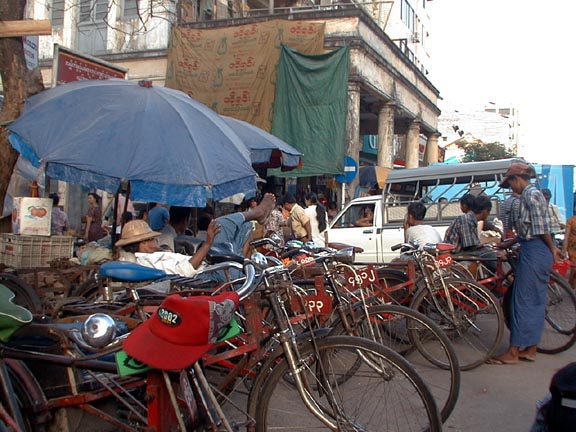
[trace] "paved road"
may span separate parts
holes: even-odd
[[[576,346],[569,350],[555,355],[539,355],[535,363],[523,362],[517,365],[508,366],[494,365],[484,365],[471,371],[463,372],[460,395],[456,408],[444,426],[444,431],[455,432],[484,432],[488,431],[505,432],[528,432],[534,420],[536,401],[543,398],[547,393],[552,375],[559,369],[568,363],[576,361]],[[509,334],[506,332],[503,338],[507,343]],[[506,348],[506,343],[503,342],[502,351]]]

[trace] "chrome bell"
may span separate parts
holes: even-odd
[[[259,270],[263,270],[268,267],[268,264],[267,259],[265,255],[259,252],[256,252],[251,255],[251,261],[256,265]]]
[[[106,346],[114,339],[116,332],[116,324],[112,317],[106,314],[101,313],[97,313],[89,316],[83,324],[81,333],[85,342],[92,347],[97,348],[101,348]]]

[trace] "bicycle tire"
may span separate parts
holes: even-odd
[[[394,350],[405,357],[424,380],[432,392],[440,410],[441,419],[444,423],[452,412],[458,399],[461,377],[457,355],[449,339],[439,326],[429,318],[417,311],[404,306],[392,305],[368,306],[367,312],[369,316],[359,313],[355,318],[360,321],[356,327],[359,332],[358,336],[376,341]],[[344,334],[345,330],[342,320],[338,320],[333,325],[333,334],[339,335]],[[407,344],[411,345],[416,349],[407,349]],[[442,369],[445,373],[439,373],[438,368]],[[368,321],[372,328],[366,327]]]
[[[46,406],[46,400],[40,386],[30,371],[23,362],[12,359],[4,359],[10,382],[10,388],[19,412],[17,415],[21,418],[23,432],[43,432],[46,428],[50,415],[47,411],[43,410]],[[0,392],[0,403],[5,407],[9,406],[2,392]]]
[[[88,301],[95,301],[100,295],[100,284],[93,275],[87,280],[80,285],[76,287],[71,291],[70,296],[73,297],[81,297]]]
[[[444,290],[427,287],[422,288],[415,296],[410,306],[435,321],[446,334],[452,343],[457,355],[461,370],[469,370],[481,365],[496,352],[501,341],[505,324],[502,309],[498,300],[489,290],[474,281],[455,278],[445,278],[444,282],[449,291],[454,309],[454,314],[451,314]]]
[[[336,411],[343,427],[361,424],[360,429],[367,431],[441,431],[440,415],[433,397],[423,380],[406,360],[392,350],[367,339],[350,336],[330,336],[316,341],[317,351],[311,344],[299,350],[300,366],[299,371],[321,391],[314,390],[310,384],[306,392],[322,407],[321,411],[333,419]],[[294,386],[286,382],[284,376],[291,373],[288,363],[282,356],[265,368],[261,387],[252,389],[249,402],[249,412],[256,419],[256,432],[270,431],[290,425],[290,429],[295,431],[326,430],[326,426],[307,409]],[[358,355],[364,356],[367,360],[356,374],[345,381],[342,385],[338,384],[338,365],[343,365],[346,372],[350,370],[348,363],[355,362]],[[333,405],[327,401],[327,395],[334,395]],[[331,374],[322,373],[323,368]]]
[[[34,314],[38,314],[42,313],[42,302],[40,297],[32,287],[16,276],[6,273],[0,273],[0,284],[5,286],[14,293],[15,297],[12,301],[17,305],[24,307],[32,313]]]
[[[546,354],[556,354],[565,351],[573,346],[576,342],[576,295],[573,290],[568,281],[554,270],[550,276],[547,292],[547,302],[544,327],[540,341],[537,347],[538,352]]]
[[[409,279],[407,274],[401,270],[380,268],[377,270],[380,288],[382,287],[386,296],[384,299],[387,303],[392,302],[395,304],[406,304],[410,302],[410,299],[413,293],[413,287],[409,285],[399,289],[394,289],[395,286],[406,283]]]

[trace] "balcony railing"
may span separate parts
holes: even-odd
[[[283,7],[252,8],[244,4],[241,9],[228,8],[224,13],[211,10],[204,10],[193,21],[197,22],[229,19],[257,17],[279,15],[340,10],[359,9],[363,9],[377,24],[380,28],[384,30],[388,21],[394,1],[390,0],[360,1],[351,0],[347,1],[334,2],[329,4],[311,4],[295,6]],[[261,6],[262,2],[257,4]],[[187,17],[189,21],[191,17]]]

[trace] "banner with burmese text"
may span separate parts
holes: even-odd
[[[324,34],[324,22],[273,20],[264,22],[231,27],[211,29],[196,29],[180,27],[173,27],[168,55],[166,86],[182,91],[221,114],[244,120],[267,131],[271,131],[277,69],[281,45],[285,44],[303,53],[318,54],[323,52]]]

